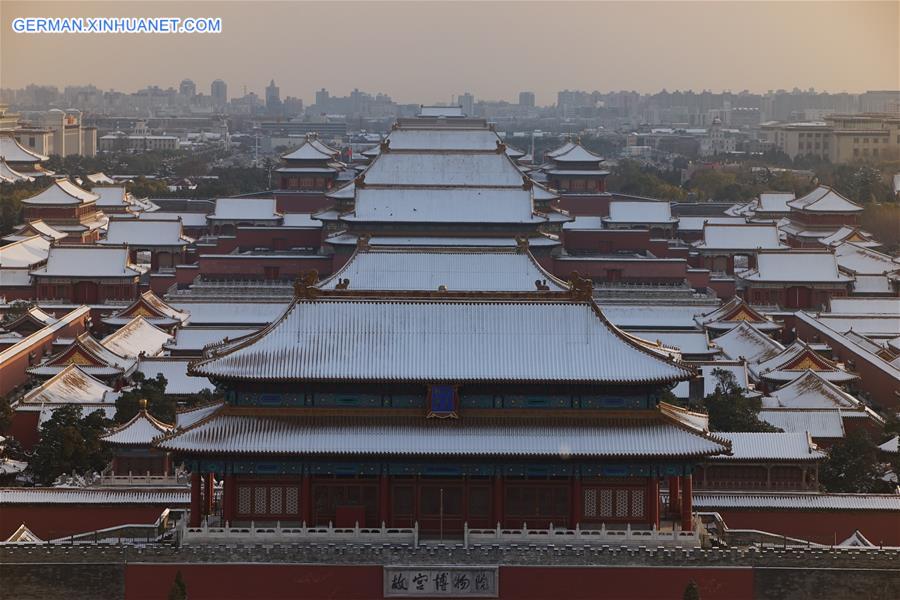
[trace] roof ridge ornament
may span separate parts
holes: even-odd
[[[522,190],[531,190],[534,186],[534,181],[526,174],[522,174],[523,179]]]
[[[371,249],[370,243],[371,237],[369,234],[362,234],[358,236],[356,245],[358,251],[367,251]]]
[[[524,236],[518,236],[515,238],[516,244],[516,253],[521,254],[527,252],[529,248],[529,241],[528,237]]]
[[[506,152],[506,148],[507,148],[506,144],[502,141],[498,139],[497,141],[496,139],[496,144],[495,153],[500,154],[502,154]]]
[[[385,154],[390,152],[390,138],[386,138],[380,142],[380,153]]]
[[[572,298],[576,300],[589,301],[593,298],[593,281],[588,278],[582,277],[577,271],[573,271],[570,280]]]
[[[301,274],[294,284],[294,293],[295,299],[311,299],[317,296],[320,290],[316,286],[319,280],[318,272],[314,268]]]
[[[354,184],[357,189],[363,189],[366,187],[365,180],[365,173],[361,173],[361,174],[357,176],[354,180]]]

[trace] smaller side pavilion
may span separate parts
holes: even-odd
[[[141,399],[141,409],[131,420],[105,433],[100,439],[111,447],[113,454],[112,469],[113,475],[121,476],[134,475],[169,475],[172,470],[170,453],[153,446],[153,442],[172,431],[174,426],[162,422],[153,417],[146,409],[147,401]]]

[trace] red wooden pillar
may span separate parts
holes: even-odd
[[[379,521],[383,523],[387,526],[390,526],[390,497],[389,478],[387,473],[381,473],[379,480]]]
[[[686,475],[682,477],[681,518],[683,531],[692,531],[692,475]]]
[[[235,497],[236,493],[235,486],[235,475],[230,473],[224,476],[223,489],[223,521],[230,524],[234,520],[235,512]]]
[[[498,474],[494,476],[493,483],[493,504],[492,519],[494,526],[499,522],[503,526],[504,517],[503,503],[503,495],[504,491],[503,480],[503,475]]]
[[[669,512],[672,514],[678,514],[680,511],[680,501],[679,496],[680,492],[679,477],[675,476],[668,478],[669,496]]]
[[[300,499],[301,505],[301,520],[306,523],[307,526],[313,526],[311,509],[312,507],[311,496],[311,485],[310,476],[307,474],[302,474],[301,481]]]
[[[192,472],[191,477],[191,496],[190,519],[189,525],[192,527],[199,527],[201,519],[201,476],[199,472]]]
[[[571,498],[570,521],[568,527],[573,530],[578,523],[579,523],[582,516],[583,507],[582,506],[583,499],[582,482],[580,476],[573,476],[571,488]]]
[[[648,519],[651,526],[658,529],[660,524],[659,503],[659,482],[657,476],[651,476],[647,482],[646,500],[648,511]]]
[[[215,480],[212,472],[206,474],[206,477],[204,489],[204,514],[209,515],[213,515],[214,491],[215,489],[214,484]]]

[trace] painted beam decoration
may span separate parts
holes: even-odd
[[[495,598],[499,596],[499,582],[498,567],[466,566],[431,566],[423,567],[390,565],[384,567],[384,597],[389,598],[443,597],[452,598]]]

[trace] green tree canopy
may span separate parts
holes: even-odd
[[[833,445],[829,452],[829,457],[820,471],[820,482],[828,492],[853,493],[866,493],[889,492],[890,485],[882,479],[888,469],[880,460],[878,447],[865,430],[858,429],[851,431],[841,440]]]
[[[140,371],[133,374],[134,387],[122,393],[116,400],[116,409],[115,422],[124,423],[130,420],[139,412],[141,400],[147,400],[147,411],[161,421],[168,423],[174,423],[175,408],[175,401],[165,395],[167,380],[161,373],[154,378],[146,378]]]
[[[710,431],[742,432],[777,432],[781,430],[759,419],[759,412],[761,408],[761,402],[759,398],[746,396],[744,389],[739,385],[732,372],[721,369],[716,369],[712,372],[718,381],[714,392],[704,398],[703,403],[709,415]]]
[[[64,473],[82,474],[103,471],[111,458],[110,450],[99,438],[112,423],[99,409],[83,417],[82,410],[79,405],[66,405],[55,410],[50,418],[41,427],[41,438],[34,448],[29,467],[37,483],[48,485]]]

